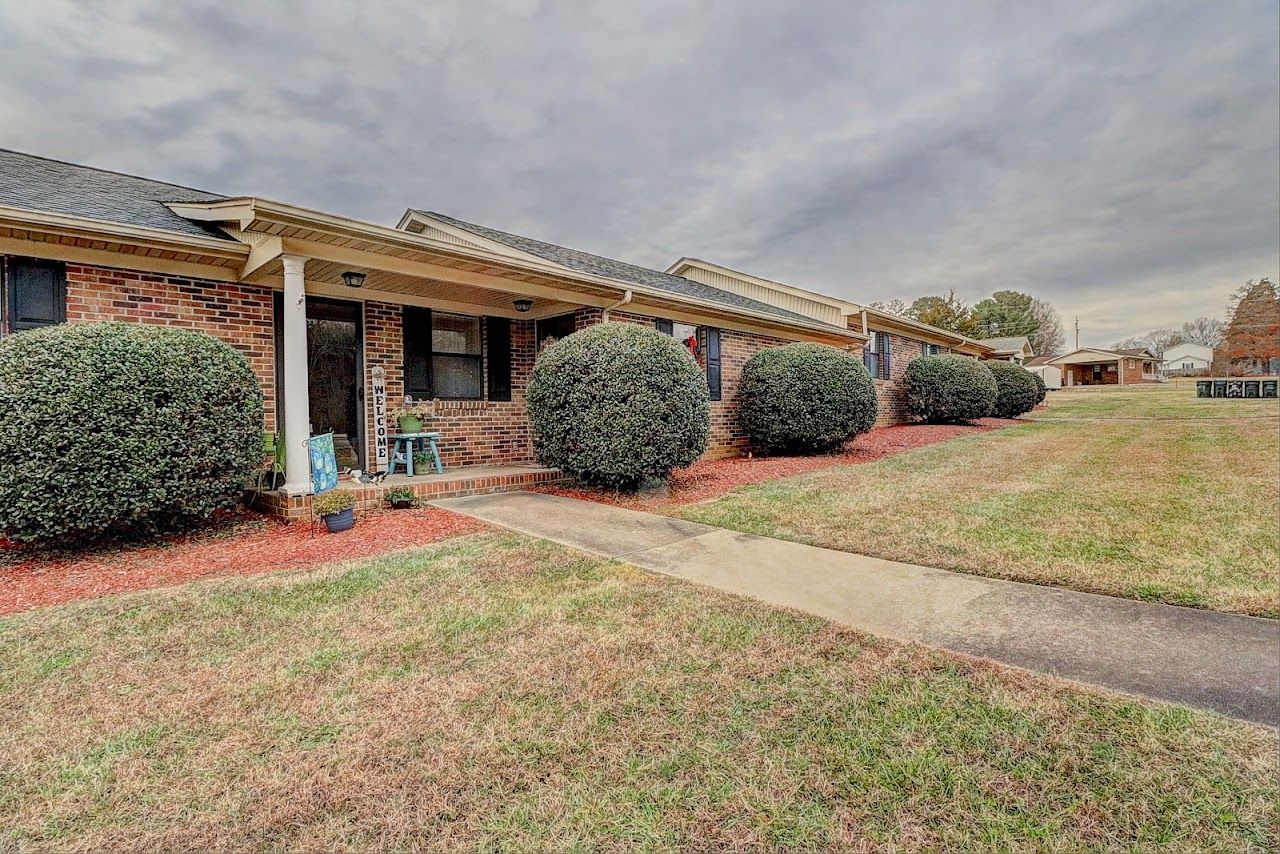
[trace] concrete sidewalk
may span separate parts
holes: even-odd
[[[437,501],[435,505],[491,523],[596,554],[774,604],[791,607],[877,635],[939,647],[1152,698],[1194,706],[1272,726],[1280,725],[1280,621],[1153,604],[993,579],[905,564],[751,535],[585,501],[524,491]]]

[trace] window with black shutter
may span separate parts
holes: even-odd
[[[36,259],[11,257],[4,260],[4,289],[9,328],[15,332],[64,323],[66,314],[66,271],[63,262]]]
[[[405,394],[417,399],[478,400],[482,398],[483,384],[483,362],[481,336],[481,318],[433,311],[425,308],[406,306],[403,311],[403,335]]]
[[[718,401],[722,399],[721,373],[721,351],[720,330],[716,328],[705,327],[705,334],[706,374],[709,391],[709,400]]]
[[[657,318],[655,321],[655,327],[658,332],[668,335],[673,335],[673,321],[669,319]]]
[[[486,333],[488,380],[488,399],[492,401],[511,401],[511,322],[508,318],[488,317],[486,321]]]

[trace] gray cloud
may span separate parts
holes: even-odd
[[[0,85],[0,145],[232,193],[253,193],[388,223],[414,205],[658,267],[685,253],[862,301],[955,289],[972,301],[1001,286],[1030,290],[1054,303],[1067,321],[1079,314],[1085,343],[1100,344],[1200,314],[1220,314],[1235,284],[1280,270],[1280,70],[1272,39],[1280,24],[1275,2],[1079,4],[1012,3],[898,4],[726,2],[408,2],[377,5],[137,2],[12,4],[0,9],[7,45]]]

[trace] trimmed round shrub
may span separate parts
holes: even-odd
[[[260,385],[244,356],[227,344],[193,331],[126,323],[55,326],[11,335],[0,342],[0,535],[21,542],[78,543],[116,535],[173,530],[197,522],[240,502],[246,481],[263,459],[263,401]]]
[[[1047,396],[1047,386],[1043,378],[1040,374],[1032,374],[1037,387],[1037,395],[1036,404],[1043,403]]]
[[[527,392],[527,405],[536,456],[546,465],[554,466],[586,483],[622,489],[632,489],[647,480],[666,477],[673,469],[691,465],[705,450],[709,436],[708,386],[702,370],[681,343],[648,327],[626,323],[604,323],[573,333],[547,347],[535,362]]]
[[[991,414],[1003,418],[1013,418],[1031,410],[1040,400],[1035,376],[1020,365],[1005,361],[989,361],[983,363],[992,374],[997,384],[997,398]]]
[[[905,374],[908,412],[930,423],[959,423],[990,415],[994,407],[997,395],[996,381],[991,372],[981,363],[976,360],[956,355],[937,355],[917,358],[908,363]]]
[[[877,404],[874,383],[860,360],[846,351],[814,343],[796,343],[757,352],[744,366],[738,390],[738,419],[752,445],[765,451],[791,453],[818,453],[838,448],[851,438],[870,429],[876,420]]]

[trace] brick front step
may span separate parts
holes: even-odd
[[[387,506],[386,494],[392,489],[407,485],[420,501],[520,490],[539,485],[565,482],[569,480],[560,470],[529,465],[462,467],[439,474],[422,475],[411,478],[402,474],[395,475],[376,486],[344,481],[337,488],[355,493],[356,511],[382,509]],[[308,521],[311,517],[311,496],[289,496],[280,491],[262,492],[253,502],[254,508],[291,521]]]

